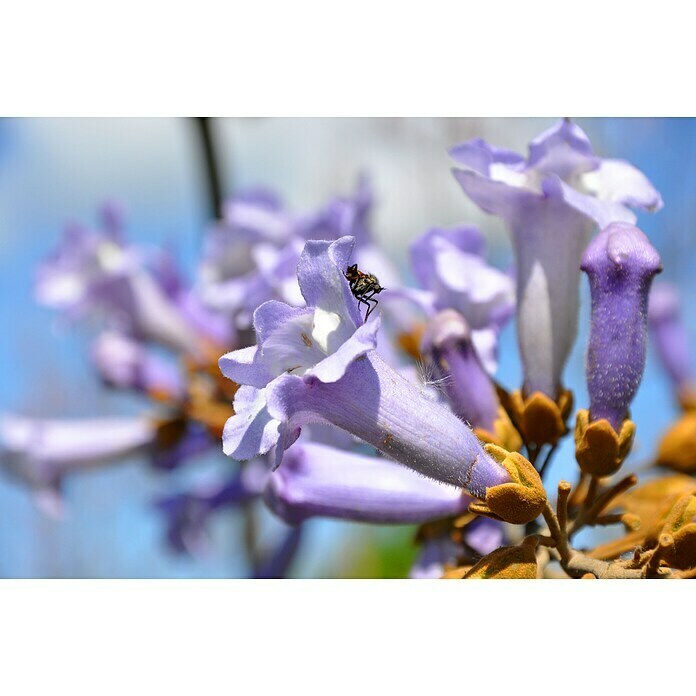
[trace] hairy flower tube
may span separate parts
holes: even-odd
[[[483,498],[487,488],[510,481],[507,470],[488,455],[470,429],[449,410],[425,397],[419,390],[387,365],[375,352],[379,318],[364,323],[344,275],[353,247],[353,238],[344,237],[334,242],[308,241],[298,264],[298,281],[308,307],[299,310],[272,300],[258,308],[253,318],[259,345],[227,354],[220,359],[222,374],[242,385],[235,396],[235,415],[227,422],[223,438],[224,453],[241,460],[249,459],[276,446],[276,461],[279,465],[283,453],[297,438],[303,425],[315,422],[332,424],[354,435],[398,461],[428,477],[455,485]]]
[[[481,140],[474,140],[453,148],[450,153],[457,164],[465,168],[452,172],[464,191],[483,211],[502,217],[506,222],[512,239],[517,272],[517,329],[524,374],[523,395],[528,396],[538,391],[555,401],[561,395],[562,373],[576,336],[579,301],[579,263],[594,226],[603,227],[614,221],[635,222],[635,217],[627,206],[656,210],[662,206],[662,199],[642,173],[624,161],[602,159],[593,154],[590,142],[580,128],[566,119],[531,142],[527,159],[511,151],[493,147]]]
[[[273,511],[288,523],[295,524],[315,516],[374,523],[415,524],[465,512],[473,498],[456,488],[424,477],[409,469],[389,460],[352,453],[313,443],[298,443],[286,453],[281,467],[272,473],[266,486],[264,498]]]

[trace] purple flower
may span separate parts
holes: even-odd
[[[433,306],[435,310],[454,309],[464,316],[471,328],[475,330],[487,329],[491,326],[501,327],[513,316],[515,307],[514,284],[510,276],[488,265],[485,260],[486,247],[483,235],[475,227],[460,227],[448,230],[436,228],[430,230],[412,244],[410,248],[411,267],[422,287],[433,294]]]
[[[306,216],[299,225],[299,233],[307,240],[313,239],[334,240],[344,236],[351,236],[355,238],[357,247],[372,243],[372,238],[369,220],[374,202],[374,196],[369,178],[365,175],[360,175],[355,191],[352,196],[342,197],[338,196],[333,198],[321,209],[316,213]]]
[[[693,374],[690,356],[688,333],[682,319],[680,298],[677,288],[666,282],[659,282],[654,285],[649,297],[648,316],[649,326],[654,344],[657,349],[658,355],[676,390],[681,393],[693,383]]]
[[[268,506],[285,521],[293,525],[315,516],[374,523],[407,524],[421,523],[465,512],[473,498],[452,487],[423,477],[405,467],[385,459],[350,453],[322,445],[312,443],[296,445],[286,453],[281,467],[271,474],[264,495]]]
[[[658,211],[662,205],[661,197],[642,173],[624,161],[602,159],[593,154],[590,142],[581,128],[564,119],[530,143],[528,159],[509,151],[492,147],[479,139],[452,148],[450,155],[462,168],[452,172],[466,194],[485,212],[498,215],[506,221],[512,238],[516,261],[517,283],[517,328],[524,373],[524,392],[528,395],[538,390],[555,400],[561,388],[562,373],[577,333],[579,274],[579,261],[595,226],[604,227],[613,221],[636,222],[627,205]]]
[[[582,268],[588,275],[592,299],[591,329],[588,349],[586,370],[590,404],[590,420],[607,419],[617,433],[628,416],[628,409],[641,381],[646,359],[648,293],[654,276],[662,270],[660,257],[647,238],[638,228],[626,223],[612,223],[599,234],[588,247],[582,258]]]
[[[487,487],[510,480],[506,471],[486,453],[470,429],[446,408],[427,399],[419,390],[385,364],[375,352],[379,317],[364,323],[344,275],[355,241],[347,236],[334,242],[308,241],[298,264],[298,281],[308,307],[299,310],[271,300],[257,309],[253,318],[259,345],[224,355],[220,360],[221,372],[241,385],[235,397],[235,415],[227,421],[223,438],[224,453],[243,461],[276,446],[276,463],[280,462],[283,452],[296,440],[303,425],[314,422],[334,424],[425,475],[483,495]]]
[[[456,310],[448,309],[440,312],[431,319],[427,325],[421,344],[421,351],[427,363],[434,370],[434,383],[439,383],[455,414],[466,421],[473,427],[480,427],[494,433],[494,424],[498,416],[499,401],[493,382],[481,363],[472,341],[472,333],[466,320]]]
[[[92,351],[93,361],[103,381],[108,385],[123,389],[131,389],[146,392],[159,398],[174,400],[182,398],[184,394],[184,386],[182,377],[176,365],[169,362],[148,350],[145,345],[122,334],[112,331],[104,331],[93,344]]]
[[[56,250],[39,267],[35,289],[38,302],[62,310],[70,317],[98,314],[106,315],[108,326],[137,339],[157,342],[179,351],[195,354],[199,351],[199,338],[160,283],[157,273],[148,267],[148,250],[126,245],[110,226],[103,232],[94,232],[82,227],[73,226],[68,228]]]
[[[92,468],[113,462],[147,451],[155,436],[154,423],[144,418],[103,418],[79,420],[47,420],[5,415],[0,418],[0,463],[7,470],[36,489],[45,510],[54,514],[59,513],[60,501],[60,488],[64,476],[74,471]]]

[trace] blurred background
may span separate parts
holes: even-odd
[[[37,263],[54,248],[66,223],[73,221],[94,222],[98,206],[109,198],[125,206],[128,241],[161,244],[172,250],[187,274],[192,278],[211,213],[199,134],[191,119],[1,119],[0,132],[0,411],[40,417],[87,417],[138,414],[145,404],[136,397],[103,389],[88,360],[88,332],[61,324],[55,313],[34,303],[32,284]],[[273,189],[295,210],[316,209],[331,196],[352,193],[359,173],[369,173],[376,192],[373,232],[408,277],[407,245],[431,226],[478,223],[488,238],[492,263],[504,268],[512,259],[507,236],[499,220],[482,214],[463,194],[449,172],[448,147],[476,136],[525,154],[528,142],[557,119],[468,119],[464,118],[400,119],[216,119],[211,123],[225,195],[259,185]],[[165,545],[163,521],[153,506],[154,498],[187,486],[217,464],[206,458],[171,474],[161,474],[135,459],[66,479],[64,519],[51,519],[36,507],[26,488],[0,472],[0,577],[232,577],[243,575],[240,530],[235,510],[214,517],[208,553],[198,558],[174,553]],[[696,341],[696,308],[687,300],[696,294],[696,237],[691,230],[696,221],[696,119],[605,119],[578,119],[600,156],[626,159],[643,171],[663,196],[665,208],[654,216],[638,213],[638,223],[662,255],[665,277],[679,286],[684,296],[685,317],[692,342]],[[291,573],[295,577],[405,577],[416,551],[411,544],[414,528],[380,528],[357,524],[314,520],[307,523],[307,536]],[[631,467],[639,469],[676,413],[670,390],[652,354],[631,414],[639,426]],[[588,291],[583,277],[580,334],[566,373],[566,385],[575,391],[577,406],[587,405],[583,361],[588,325]],[[510,389],[519,386],[520,371],[513,325],[502,336],[499,380]],[[574,469],[572,450],[566,446],[557,456],[549,479],[556,480]]]

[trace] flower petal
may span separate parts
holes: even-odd
[[[266,386],[273,378],[261,360],[257,346],[251,346],[224,354],[218,361],[219,367],[224,376],[237,383],[251,386],[260,389]]]
[[[600,199],[611,201],[634,207],[642,208],[652,212],[660,210],[663,206],[663,201],[661,196],[642,172],[628,162],[622,160],[604,159],[596,170],[584,174],[582,181],[585,189]]]
[[[353,296],[348,282],[344,277],[354,245],[354,238],[346,236],[333,242],[312,240],[307,242],[299,260],[297,270],[300,288],[308,306],[317,307],[345,318],[356,327],[363,323],[358,310],[357,302]]]
[[[307,376],[312,376],[324,383],[336,382],[343,377],[349,365],[359,358],[377,347],[377,337],[381,322],[381,316],[376,318],[361,326],[354,332],[353,336],[343,343],[336,351],[319,362],[307,372]]]
[[[234,399],[235,415],[228,419],[223,431],[223,450],[226,455],[242,461],[251,459],[259,454],[265,454],[277,443],[279,436],[279,422],[271,417],[266,406],[266,390],[243,385],[237,391]]]

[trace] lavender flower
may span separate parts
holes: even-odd
[[[71,318],[97,313],[105,314],[110,327],[137,339],[157,342],[180,351],[195,354],[199,351],[199,338],[196,332],[186,321],[159,281],[157,273],[148,269],[148,255],[146,250],[126,245],[110,224],[104,232],[94,232],[82,227],[74,226],[68,228],[55,252],[39,267],[36,285],[36,296],[40,303],[63,311]]]
[[[220,359],[221,372],[241,385],[235,397],[235,415],[228,420],[223,438],[224,453],[244,461],[276,446],[276,462],[280,462],[283,452],[296,440],[303,425],[316,421],[336,425],[426,476],[484,495],[486,488],[509,480],[508,473],[485,452],[469,428],[448,410],[424,397],[416,388],[386,365],[375,352],[379,317],[363,325],[357,303],[344,276],[355,241],[348,236],[333,242],[308,241],[298,265],[298,281],[308,306],[298,310],[273,300],[258,308],[253,318],[259,345],[227,354]]]
[[[282,466],[270,476],[264,496],[268,506],[286,522],[296,524],[310,517],[319,516],[363,522],[401,524],[421,523],[465,512],[472,498],[452,487],[423,477],[408,469],[388,460],[345,452],[331,447],[310,443],[297,445],[286,453]]]
[[[416,301],[429,314],[446,309],[454,309],[464,317],[472,330],[471,339],[486,369],[493,374],[497,366],[497,338],[499,330],[513,316],[515,306],[514,283],[510,276],[488,265],[485,260],[486,248],[484,237],[476,227],[459,227],[450,229],[432,228],[410,246],[410,256],[412,271],[426,292],[400,291],[406,296]]]
[[[649,328],[659,357],[677,392],[682,394],[693,385],[693,374],[690,356],[689,339],[681,314],[681,304],[677,289],[669,283],[661,282],[654,285],[649,297],[648,316]]]
[[[604,227],[613,221],[636,222],[627,205],[658,211],[662,205],[661,197],[641,172],[624,161],[601,159],[594,154],[584,131],[566,119],[530,143],[528,159],[510,151],[492,147],[481,140],[470,141],[451,149],[451,157],[466,169],[455,169],[454,174],[465,193],[484,211],[501,216],[506,221],[512,238],[516,261],[517,281],[517,330],[524,372],[524,392],[527,396],[538,390],[553,399],[559,395],[563,370],[577,333],[579,262],[595,224]]]
[[[648,294],[654,275],[662,270],[660,257],[647,238],[638,228],[626,223],[613,223],[603,230],[588,247],[582,258],[582,269],[588,274],[592,299],[592,317],[586,369],[590,404],[590,420],[607,419],[617,433],[628,414],[628,408],[638,388],[644,370],[646,355]]]
[[[55,514],[59,512],[61,482],[66,475],[74,471],[93,468],[146,452],[154,439],[155,431],[152,421],[141,418],[109,418],[78,420],[49,420],[28,418],[12,415],[5,415],[0,418],[0,463],[5,469],[37,490],[45,511]]]

